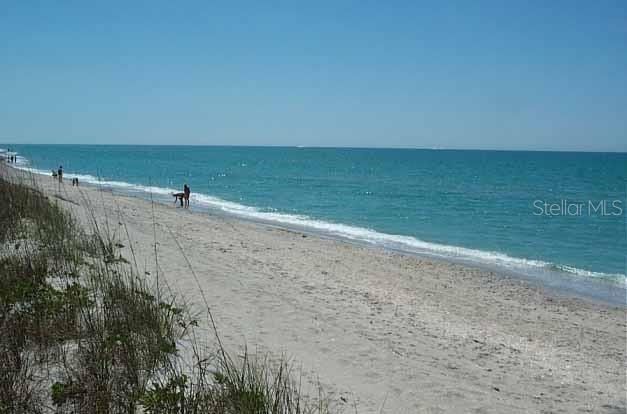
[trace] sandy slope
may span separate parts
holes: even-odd
[[[130,258],[129,245],[133,246],[140,267],[156,277],[152,235],[156,232],[161,279],[200,308],[199,290],[173,237],[177,239],[191,263],[214,310],[222,337],[232,350],[247,342],[249,348],[289,354],[303,369],[307,378],[318,379],[334,398],[344,397],[348,413],[355,402],[360,413],[378,412],[383,404],[385,413],[446,412],[508,413],[527,412],[626,412],[626,310],[554,296],[519,281],[480,270],[386,252],[272,227],[187,211],[172,206],[154,205],[154,216],[150,202],[83,187],[79,190],[67,184],[60,187],[47,177],[38,180],[50,196],[83,218],[88,199],[102,221],[106,217],[126,246],[126,256]],[[121,223],[125,223],[133,243],[129,243]]]

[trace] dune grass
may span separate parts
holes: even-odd
[[[4,196],[0,209],[0,368],[0,413],[137,413],[271,413],[275,414],[326,413],[329,407],[323,397],[304,395],[288,360],[244,353],[232,358],[221,343],[209,306],[205,301],[207,322],[214,337],[202,339],[213,346],[201,345],[198,315],[192,315],[184,302],[153,282],[121,253],[121,245],[91,209],[92,223],[86,230],[70,214],[37,189],[35,182],[21,182],[5,177],[0,179],[0,191]]]

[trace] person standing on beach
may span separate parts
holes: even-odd
[[[64,167],[60,166],[59,167],[57,174],[59,182],[60,183],[62,183],[63,168]]]
[[[189,186],[186,184],[184,184],[184,194],[185,204],[185,208],[188,208],[189,206],[189,199],[191,191]]]

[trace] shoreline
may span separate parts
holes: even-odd
[[[408,255],[424,259],[456,264],[522,280],[532,285],[540,284],[542,288],[552,291],[556,295],[576,298],[607,305],[627,308],[627,277],[621,274],[606,274],[580,269],[575,269],[588,275],[551,268],[558,265],[547,262],[545,267],[527,267],[511,264],[483,262],[478,258],[461,254],[441,254],[436,251],[413,249],[400,243],[396,246],[358,238],[328,230],[321,230],[301,224],[250,216],[224,210],[217,207],[207,206],[196,207],[192,204],[190,210],[195,212],[226,217],[247,222],[302,232],[317,237],[339,241],[380,250]],[[141,189],[144,185],[105,181],[103,185],[90,182],[80,184],[96,189],[107,189],[119,196],[133,197],[149,202],[154,194]],[[450,248],[497,255],[516,261],[528,262],[536,262],[535,259],[516,258],[502,253],[449,245],[440,245]],[[42,171],[25,169],[8,165],[19,171],[41,177],[47,177]],[[167,196],[156,192],[154,200],[163,205],[171,205]],[[372,229],[377,234],[390,237],[411,237],[384,233]],[[369,228],[356,227],[360,229],[370,231]],[[129,185],[126,189],[117,185]],[[68,172],[68,177],[76,175]],[[430,242],[423,242],[427,244],[434,244]]]
[[[305,381],[319,381],[333,398],[346,398],[348,411],[355,402],[360,412],[376,413],[383,404],[385,412],[521,412],[590,410],[596,412],[622,412],[625,407],[625,309],[551,294],[546,289],[489,271],[362,246],[292,230],[253,223],[233,217],[200,214],[91,187],[60,186],[49,177],[33,177],[41,189],[83,221],[90,207],[100,220],[107,221],[123,240],[125,257],[131,246],[141,268],[155,275],[154,238],[156,232],[159,272],[170,287],[193,304],[200,305],[199,293],[181,255],[181,248],[199,276],[209,303],[215,310],[218,327],[226,345],[239,346],[244,341],[251,348],[290,355],[303,369]]]
[[[250,218],[240,217],[219,211],[196,210],[191,209],[194,214],[208,214],[267,227],[304,234],[326,240],[336,241],[379,252],[395,254],[431,261],[447,265],[456,265],[482,272],[494,273],[498,277],[517,280],[527,283],[531,288],[541,288],[551,296],[563,298],[580,300],[604,306],[623,308],[627,309],[627,291],[626,282],[618,282],[612,279],[592,278],[577,275],[547,271],[531,274],[516,270],[483,263],[469,261],[462,258],[448,257],[440,257],[426,253],[414,252],[376,244],[308,229]],[[135,197],[127,194],[114,192],[117,196],[126,197]],[[550,277],[560,277],[559,281],[552,281]],[[594,288],[595,292],[586,291],[585,288]],[[576,286],[568,286],[574,282]],[[545,276],[539,276],[542,272]]]

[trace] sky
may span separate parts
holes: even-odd
[[[0,143],[276,145],[609,151],[627,151],[627,1],[469,1],[451,2],[349,1],[265,2],[156,1],[0,1]]]

